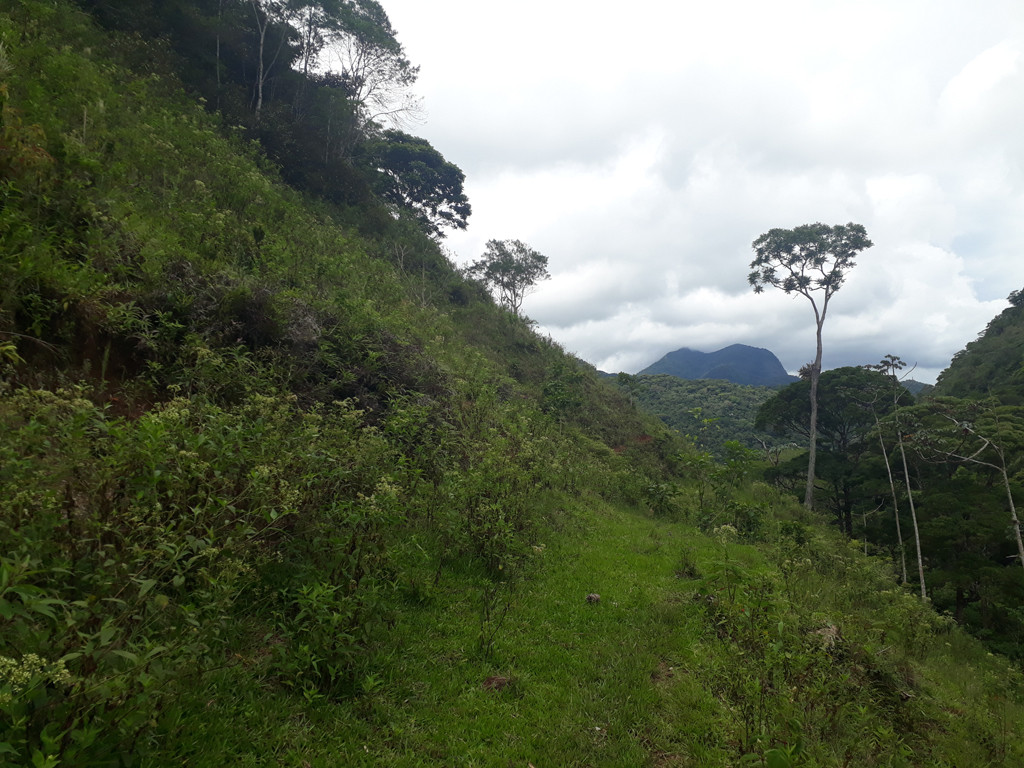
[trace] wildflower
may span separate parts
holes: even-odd
[[[737,539],[739,534],[737,529],[729,523],[713,529],[713,535],[725,542]]]
[[[34,653],[26,653],[19,659],[0,656],[0,706],[7,705],[24,692],[47,682],[57,685],[68,686],[74,682],[74,676],[67,670],[64,659],[49,662]]]

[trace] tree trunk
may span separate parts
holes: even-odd
[[[905,454],[899,423],[897,419],[898,440],[904,471],[909,508],[911,512],[917,557],[917,561],[920,586],[920,591],[922,600],[927,600],[926,586],[923,568],[923,560],[918,525],[916,516],[916,512],[913,500],[908,467]]]
[[[1018,555],[1022,566],[1024,566],[1024,542],[1022,538],[1020,523],[1016,510],[1007,473],[1005,467],[1005,461],[1000,450],[999,455],[1002,462],[1001,472],[1007,494],[1011,512],[1012,526],[1018,551]]]
[[[270,11],[257,0],[250,0],[254,13],[259,34],[258,53],[258,62],[256,86],[256,96],[254,114],[255,125],[259,125],[264,98],[264,85],[279,56],[287,38],[287,17],[279,17],[274,20],[282,26],[281,36],[276,50],[273,57],[269,63],[265,63],[266,35],[272,21]],[[261,21],[260,14],[261,9],[264,15]]]
[[[901,569],[902,583],[906,584],[908,581],[905,551],[898,508],[898,499],[886,448],[879,430],[879,438],[880,446],[885,464],[894,504],[894,512],[901,564]],[[876,427],[880,426],[876,415]]]
[[[269,16],[263,19],[261,23],[256,1],[252,0],[252,5],[259,33],[258,58],[258,67],[256,83],[255,124],[258,125],[260,121],[263,98],[263,87],[265,78],[264,59],[265,40],[267,28],[269,25]]]
[[[809,431],[808,468],[804,502],[805,509],[813,509],[814,485],[815,478],[818,405],[817,393],[822,361],[822,328],[824,317],[820,317],[817,322],[816,337],[816,356],[811,372],[810,395],[810,407],[811,405]]]

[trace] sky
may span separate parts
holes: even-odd
[[[487,239],[520,239],[549,258],[550,279],[538,285],[522,308],[543,333],[603,371],[635,373],[681,346],[708,352],[736,343],[771,349],[793,373],[815,356],[814,315],[808,299],[770,288],[756,296],[747,282],[754,240],[765,231],[812,223],[864,225],[874,246],[860,254],[844,285],[832,298],[824,328],[824,368],[873,363],[892,352],[917,367],[911,378],[929,382],[1005,307],[1010,292],[1024,287],[1024,4],[1018,0],[755,0],[606,2],[602,0],[381,0],[409,57],[421,69],[416,89],[426,117],[405,129],[426,139],[466,174],[465,190],[474,209],[467,230],[448,234],[445,244],[460,266],[482,257]]]

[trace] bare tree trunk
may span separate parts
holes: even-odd
[[[260,0],[250,0],[259,33],[257,78],[256,83],[256,101],[254,110],[256,126],[260,123],[261,114],[264,98],[264,85],[269,73],[273,68],[279,56],[288,37],[287,26],[289,17],[279,15],[276,22],[283,26],[277,48],[271,61],[265,64],[265,53],[266,33],[271,24],[271,12]],[[262,21],[259,14],[262,9],[263,15]]]
[[[915,542],[917,557],[918,572],[920,584],[920,591],[922,600],[927,600],[926,585],[923,568],[923,562],[918,523],[911,488],[910,477],[899,423],[897,419],[898,440],[904,471],[908,501],[912,519]]]
[[[1022,540],[1021,527],[1012,495],[1008,474],[1005,468],[1006,463],[1001,449],[997,449],[997,454],[1000,458],[1002,466],[1000,468],[1011,512],[1012,526],[1018,551],[1018,555],[1022,566],[1024,566],[1024,540]]]
[[[816,343],[816,356],[811,370],[810,391],[810,415],[807,482],[805,490],[804,507],[813,510],[814,489],[816,460],[816,448],[818,405],[817,394],[822,362],[822,327],[824,320],[823,316],[817,318]],[[816,306],[814,313],[818,314]]]
[[[259,125],[263,100],[263,87],[265,78],[264,59],[264,53],[266,32],[269,25],[269,16],[265,16],[261,23],[258,6],[256,0],[251,0],[251,4],[254,12],[259,33],[258,58],[258,66],[256,84],[255,123]]]
[[[887,471],[887,473],[894,504],[894,512],[901,564],[901,569],[902,583],[906,584],[908,580],[905,551],[901,528],[898,506],[898,499],[895,485],[885,445],[880,432],[879,437],[880,446]],[[879,427],[879,421],[875,415],[876,427]]]

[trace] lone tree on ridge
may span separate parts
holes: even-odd
[[[760,236],[752,245],[756,255],[750,266],[753,271],[748,275],[748,281],[756,293],[761,293],[768,284],[787,293],[799,293],[809,300],[814,311],[816,326],[816,357],[810,368],[810,408],[808,470],[804,504],[809,509],[813,507],[818,413],[817,393],[822,361],[822,330],[831,296],[843,285],[846,272],[855,265],[854,259],[859,252],[873,245],[862,225],[852,224],[831,226],[816,223],[789,230],[776,228]]]
[[[523,301],[528,292],[537,282],[550,278],[547,268],[548,258],[518,240],[488,240],[483,258],[474,262],[467,268],[466,273],[469,277],[479,280],[489,288],[496,289],[501,303],[519,317]]]

